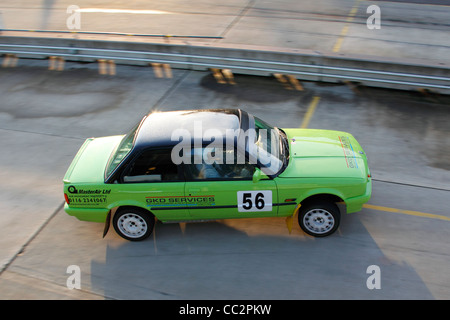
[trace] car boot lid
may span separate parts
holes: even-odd
[[[67,184],[72,183],[104,183],[104,171],[111,154],[123,137],[123,135],[118,136],[114,136],[95,138],[90,138],[86,139],[74,158],[66,173],[63,181]]]

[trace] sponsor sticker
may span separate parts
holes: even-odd
[[[348,168],[358,168],[358,167],[354,151],[352,145],[348,136],[339,136],[340,141],[343,149],[346,162]]]
[[[101,189],[97,188],[93,189],[79,189],[74,186],[69,186],[68,189],[69,195],[68,193],[68,198],[71,205],[86,205],[90,206],[95,205],[100,205],[106,203],[107,199],[107,195],[111,194],[111,189]]]
[[[146,197],[147,206],[156,207],[166,207],[189,206],[211,206],[215,205],[215,195],[200,195],[198,196],[176,196],[154,197]]]

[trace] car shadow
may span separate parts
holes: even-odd
[[[124,299],[263,299],[277,300],[306,299],[434,299],[420,277],[409,264],[390,260],[377,245],[361,222],[357,213],[343,217],[340,229],[333,235],[323,238],[313,238],[303,233],[295,222],[292,232],[288,232],[284,219],[276,218],[235,219],[199,223],[173,224],[156,223],[153,236],[143,242],[129,242],[110,232],[105,239],[108,243],[104,262],[93,260],[91,264],[91,285],[95,292],[103,292],[105,298]],[[371,275],[367,268],[377,265],[381,271],[381,289],[368,289],[367,282]]]

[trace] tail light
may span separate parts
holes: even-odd
[[[64,193],[65,202],[68,204],[70,204],[70,201],[67,195],[67,194]]]

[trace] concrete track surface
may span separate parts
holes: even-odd
[[[450,265],[448,236],[450,213],[447,208],[449,193],[449,113],[447,97],[374,89],[312,83],[303,83],[303,91],[287,88],[275,79],[244,76],[235,78],[235,84],[221,84],[209,73],[176,70],[170,78],[156,78],[151,68],[118,66],[115,76],[98,74],[96,65],[66,65],[66,71],[49,71],[45,62],[25,62],[20,67],[0,69],[1,87],[0,133],[2,142],[1,167],[1,256],[3,269],[0,279],[1,299],[84,299],[326,299],[446,299],[450,298],[448,269]],[[345,216],[339,232],[331,237],[315,239],[305,235],[297,225],[289,235],[284,219],[248,219],[186,224],[156,225],[153,238],[140,243],[132,243],[122,240],[112,230],[102,239],[103,225],[78,221],[63,212],[62,178],[72,158],[86,137],[124,133],[148,111],[219,107],[241,107],[281,127],[301,127],[314,99],[319,100],[307,127],[345,130],[353,133],[365,148],[374,178],[373,198],[362,212]],[[381,289],[371,291],[366,287],[367,269],[371,264],[381,267]],[[81,271],[81,290],[70,290],[66,287],[67,267],[77,264]]]

